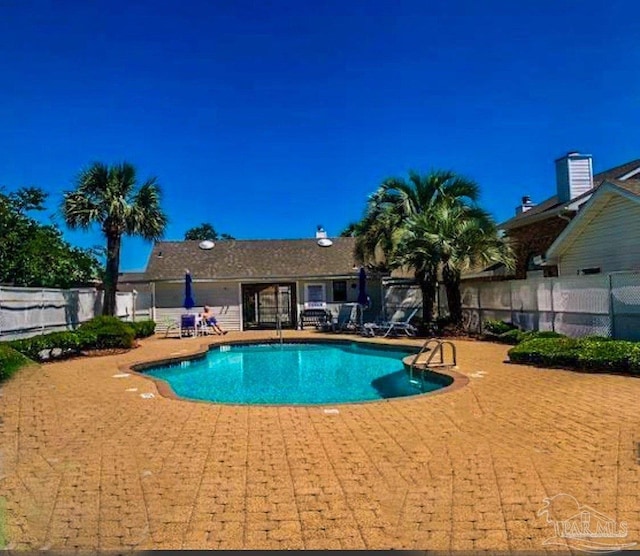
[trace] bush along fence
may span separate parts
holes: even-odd
[[[74,330],[81,324],[100,314],[102,310],[102,292],[93,288],[75,289],[22,288],[18,287],[0,286],[0,341],[29,337],[55,331]],[[149,317],[149,297],[131,292],[118,292],[117,297],[117,316],[124,320],[141,320]]]
[[[84,323],[74,331],[57,332],[11,341],[0,345],[0,347],[8,348],[34,361],[44,361],[74,356],[90,350],[113,349],[128,349],[134,346],[136,338],[143,338],[153,335],[155,330],[155,322],[149,320],[132,322],[124,322],[116,317],[101,316]]]
[[[512,362],[530,364],[545,367],[557,367],[574,369],[593,372],[610,372],[631,374],[640,376],[640,342],[624,341],[601,337],[590,337],[578,338],[561,337],[559,338],[535,338],[529,339],[510,349],[509,357]]]

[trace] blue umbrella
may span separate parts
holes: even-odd
[[[358,289],[359,287],[357,302],[360,305],[364,307],[369,305],[369,299],[366,290],[366,275],[364,267],[360,267],[359,278]]]
[[[188,271],[185,276],[185,296],[183,305],[185,309],[189,310],[193,308],[195,304],[192,294],[192,280],[191,276]]]

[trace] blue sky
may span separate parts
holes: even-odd
[[[430,0],[230,1],[60,2],[3,1],[0,11],[0,183],[11,190],[23,185],[38,185],[50,193],[48,213],[52,214],[79,171],[93,161],[135,163],[142,178],[155,174],[164,189],[164,206],[170,218],[166,239],[181,239],[187,228],[205,221],[240,239],[311,237],[319,223],[333,236],[361,215],[367,197],[387,176],[404,176],[409,169],[449,168],[476,180],[482,188],[482,203],[499,221],[510,217],[522,194],[540,201],[554,193],[554,159],[573,149],[593,154],[596,172],[640,156],[640,47],[632,29],[640,11],[636,1],[438,1]],[[145,267],[150,246],[139,240],[125,241],[121,267],[126,270]],[[102,243],[99,233],[65,233],[69,240],[84,247]]]

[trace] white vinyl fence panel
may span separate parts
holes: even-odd
[[[391,284],[386,286],[384,290],[384,304],[382,310],[383,314],[381,315],[382,319],[387,320],[397,311],[412,307],[422,306],[422,296],[420,288],[414,284],[400,283],[402,284]]]
[[[28,288],[0,286],[0,341],[22,338],[59,330],[75,329],[81,323],[101,314],[103,293],[94,289],[76,289]],[[150,295],[136,295],[130,292],[118,292],[117,297],[117,315],[125,320],[149,318]]]
[[[486,320],[502,320],[511,322],[524,330],[550,330],[574,337],[590,335],[608,336],[621,339],[640,340],[640,273],[615,273],[606,275],[580,276],[568,278],[540,278],[487,283],[472,283],[464,286],[465,290],[474,290],[474,294],[466,298],[479,298],[479,303],[468,303],[463,294],[463,307],[465,326],[471,331],[480,331]]]
[[[620,339],[640,340],[640,273],[620,272],[600,275],[552,278],[538,278],[497,282],[464,282],[460,284],[465,328],[472,332],[480,332],[486,320],[501,320],[511,322],[524,330],[541,330],[554,331],[573,337],[591,335],[608,336]],[[412,291],[405,286],[404,290],[395,290],[393,296],[386,295],[384,300],[393,299],[394,306],[403,304],[402,293]],[[441,316],[447,313],[446,291],[441,286],[438,305]]]

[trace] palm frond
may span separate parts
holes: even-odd
[[[127,222],[126,233],[130,235],[138,235],[148,240],[156,240],[161,238],[168,222],[168,220],[161,208],[161,195],[156,178],[151,178],[142,185],[134,196],[130,205],[129,215]]]
[[[93,199],[78,191],[74,192],[68,192],[64,194],[62,206],[62,211],[65,222],[72,229],[89,229],[95,223],[99,223],[101,219],[101,207],[94,202]]]

